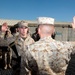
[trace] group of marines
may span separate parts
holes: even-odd
[[[2,57],[5,63],[4,64],[4,69],[11,68],[12,68],[11,61],[12,57],[14,57],[18,59],[20,58],[21,63],[20,61],[21,68],[20,75],[65,75],[66,70],[68,65],[68,61],[69,62],[71,58],[70,56],[73,52],[74,55],[75,46],[75,42],[56,41],[56,40],[51,37],[55,32],[54,23],[54,18],[46,17],[38,17],[37,23],[38,25],[37,33],[39,36],[40,37],[38,41],[35,42],[33,38],[31,36],[29,32],[30,32],[30,30],[28,26],[28,23],[24,21],[21,21],[17,23],[18,27],[17,28],[17,32],[15,33],[15,37],[12,33],[11,35],[11,31],[8,26],[7,23],[3,23],[2,27],[1,25],[0,37],[1,43],[0,41],[0,46],[3,50],[2,46],[6,48],[4,49],[7,49],[7,51],[4,50],[2,54]],[[75,34],[75,17],[73,17],[73,20],[72,27]]]

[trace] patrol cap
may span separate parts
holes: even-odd
[[[28,27],[28,23],[24,21],[20,21],[19,23],[18,21],[18,27],[20,28],[24,27]]]
[[[37,22],[38,20],[38,25],[43,24],[47,24],[54,25],[54,18],[48,17],[38,17]]]

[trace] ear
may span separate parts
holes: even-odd
[[[38,28],[38,34],[40,34],[40,28]]]
[[[53,29],[53,35],[55,33],[55,29]]]
[[[18,28],[19,33],[20,32],[20,28]]]
[[[52,34],[56,33],[55,32],[55,28],[53,26],[52,28]]]
[[[28,27],[27,34],[29,33],[29,29]]]

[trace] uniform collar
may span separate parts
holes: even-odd
[[[54,39],[50,36],[42,38],[39,40],[46,40],[51,41],[49,40],[53,41]]]
[[[18,40],[23,41],[25,41],[29,36],[29,34],[25,39],[25,40],[21,37],[20,36],[19,34],[18,39]]]

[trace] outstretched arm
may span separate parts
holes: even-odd
[[[73,18],[72,27],[75,31],[75,15]]]

